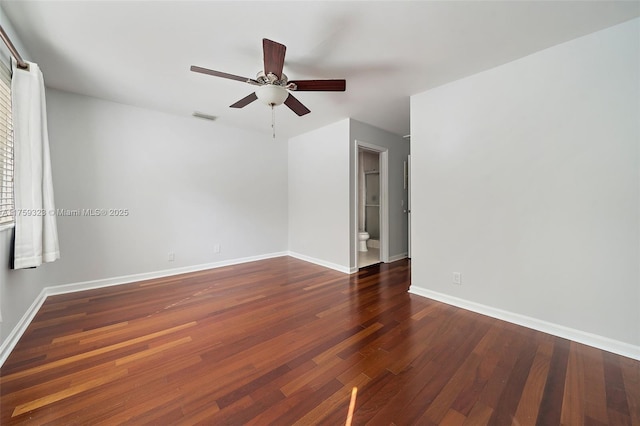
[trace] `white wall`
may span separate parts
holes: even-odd
[[[24,60],[30,60],[30,56],[28,51],[22,43],[21,39],[18,36],[13,27],[13,26],[2,9],[2,5],[0,5],[0,25],[1,25]],[[8,49],[4,43],[0,41],[0,60],[9,67],[11,55]]]
[[[246,131],[191,117],[181,117],[53,90],[47,92],[49,126],[56,208],[61,209],[129,209],[128,217],[58,217],[58,222],[62,259],[34,270],[12,271],[1,268],[2,284],[3,339],[15,325],[37,294],[28,289],[64,284],[220,262],[227,260],[285,252],[287,247],[287,146],[285,141],[272,140],[270,135]],[[175,252],[175,261],[168,262],[168,252]],[[220,244],[221,253],[214,253],[214,244]]]
[[[346,272],[350,269],[350,191],[349,182],[350,162],[349,139],[349,118],[290,139],[288,151],[289,178],[289,250],[293,255]]]
[[[413,248],[412,291],[450,296],[605,338],[631,345],[640,346],[640,217],[639,140],[640,23],[638,19],[538,52],[536,54],[417,95],[411,98]],[[462,286],[452,286],[452,271],[462,272]]]
[[[355,213],[357,204],[357,195],[354,184],[357,180],[357,170],[355,166],[355,141],[368,143],[383,147],[388,149],[388,180],[389,198],[388,202],[389,232],[389,256],[390,260],[406,257],[408,249],[408,226],[406,210],[407,196],[407,191],[404,187],[404,164],[409,154],[410,143],[401,137],[365,123],[352,119],[350,119],[350,167],[351,209]],[[356,268],[355,249],[357,244],[355,231],[357,227],[356,216],[352,215],[351,225],[352,233],[350,241],[351,252],[350,261],[352,268]]]

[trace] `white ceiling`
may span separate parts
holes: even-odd
[[[409,134],[409,96],[456,79],[511,61],[534,52],[639,16],[640,2],[514,1],[499,2],[479,1],[357,1],[353,2],[261,1],[2,1],[0,3],[32,57],[43,69],[47,86],[127,104],[185,115],[198,111],[220,117],[213,125],[228,125],[257,129],[270,135],[271,115],[270,108],[257,102],[239,110],[227,107],[253,91],[251,85],[190,72],[188,67],[195,65],[253,78],[262,67],[262,38],[269,38],[288,46],[284,71],[291,79],[346,78],[347,90],[343,93],[298,92],[295,96],[313,112],[301,118],[283,106],[276,108],[276,123],[279,136],[293,136],[349,116],[400,135]]]

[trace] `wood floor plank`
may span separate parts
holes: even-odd
[[[492,416],[494,410],[483,403],[479,401],[475,404],[473,408],[467,417],[464,423],[465,426],[480,426],[489,424],[490,419]]]
[[[106,331],[110,331],[116,329],[120,329],[127,326],[129,322],[121,322],[114,324],[108,325],[104,327],[101,327],[80,332],[66,335],[61,337],[52,339],[51,342],[53,344],[71,341],[75,341],[79,342],[86,338],[90,336],[97,335],[103,335]]]
[[[419,418],[417,423],[422,423],[431,422],[437,424],[444,421],[447,414],[452,410],[451,406],[461,391],[467,384],[473,380],[475,370],[478,368],[481,361],[480,357],[472,353],[456,371],[443,388],[438,392],[436,397]]]
[[[491,327],[473,350],[471,355],[476,355],[480,357],[480,362],[478,366],[470,376],[470,380],[463,386],[450,407],[466,416],[470,413],[486,384],[492,375],[499,359],[499,354],[495,348],[495,342],[499,335],[499,327]]]
[[[40,366],[22,370],[18,372],[5,376],[0,377],[0,385],[12,380],[19,379],[23,377],[36,374],[47,370],[54,369],[67,364],[71,364],[79,360],[87,359],[100,354],[141,342],[150,340],[159,336],[172,333],[195,325],[195,322],[187,323],[151,334],[135,338],[116,344],[104,347],[87,352],[78,354],[70,357],[59,359]]]
[[[605,381],[605,387],[607,402],[608,413],[610,422],[617,422],[623,424],[622,422],[630,424],[630,413],[621,366],[621,358],[605,351],[603,354]]]
[[[586,398],[585,394],[586,390],[584,378],[584,371],[583,358],[578,355],[577,343],[571,341],[569,356],[567,366],[561,415],[561,420],[562,424],[584,424],[585,420],[585,407],[584,402]]]
[[[317,424],[334,409],[350,399],[351,393],[353,388],[358,388],[363,386],[371,379],[362,373],[353,380],[339,389],[321,403],[315,407],[296,422],[295,425],[302,425]],[[346,420],[347,413],[345,410],[344,416]]]
[[[462,414],[453,409],[449,409],[439,424],[445,426],[463,426],[466,420],[466,417]]]
[[[345,386],[336,379],[332,379],[327,382],[321,387],[317,389],[305,388],[299,390],[284,400],[282,404],[276,404],[274,408],[275,412],[281,414],[273,420],[272,424],[279,425],[291,425],[307,414],[329,398]],[[249,424],[255,425],[268,424],[263,422],[259,417],[257,422],[250,422]]]
[[[473,374],[466,375],[465,372],[473,371],[479,364],[479,358],[472,353],[489,329],[481,323],[465,323],[463,327],[457,328],[459,333],[448,333],[452,340],[440,350],[436,351],[437,355],[428,363],[433,364],[433,370],[428,373],[431,379],[410,401],[405,407],[405,415],[413,421],[417,419],[435,423],[441,421],[441,417],[447,411],[437,406],[444,405],[448,409],[455,399],[459,391],[464,388],[466,384],[473,379]],[[428,417],[431,413],[435,413],[432,419]],[[436,403],[436,399],[440,399],[441,404]]]
[[[523,426],[531,426],[535,425],[549,369],[553,345],[551,341],[542,341],[539,345],[525,384],[514,418],[514,422]]]
[[[605,380],[603,360],[601,351],[584,345],[575,345],[578,352],[578,356],[582,358],[584,368],[585,416],[585,420],[588,418],[595,422],[596,421],[602,424],[608,424],[608,417],[606,399]]]
[[[359,425],[368,423],[371,418],[376,415],[378,411],[388,403],[389,399],[393,397],[408,379],[410,369],[397,376],[387,370],[383,372],[378,376],[374,378],[363,387],[359,389],[356,398],[356,407],[353,417],[353,424]]]
[[[409,294],[410,260],[372,266],[350,276],[288,257],[284,257],[47,298],[0,371],[0,425],[83,424],[235,424],[251,425],[344,424],[353,387],[358,387],[353,424],[405,425],[566,424],[640,425],[640,362]]]
[[[489,423],[500,424],[510,424],[513,420],[520,400],[535,357],[537,342],[529,340],[523,344],[516,361],[509,375],[509,378],[496,405],[500,410],[495,410],[491,419]]]
[[[15,417],[19,415],[76,395],[89,389],[92,389],[110,382],[126,375],[128,371],[125,369],[118,370],[115,370],[108,374],[98,378],[72,386],[51,394],[16,406],[12,413],[12,417]]]
[[[216,399],[217,405],[222,409],[230,405],[245,396],[250,395],[254,390],[262,387],[279,377],[292,370],[290,367],[284,364],[256,378],[250,382]],[[270,394],[274,392],[269,392]]]
[[[631,421],[634,426],[640,426],[640,363],[628,358],[621,358],[620,360],[624,383],[630,414]]]
[[[569,353],[569,348],[570,342],[564,339],[556,339],[554,343],[554,348],[550,363],[549,369],[536,423],[538,425],[543,426],[553,424],[560,424],[565,382],[566,382],[566,372]]]

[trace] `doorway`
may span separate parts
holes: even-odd
[[[355,257],[357,269],[388,261],[388,232],[387,213],[388,185],[387,181],[388,169],[388,149],[363,142],[356,141],[355,164],[356,177],[355,182],[356,201],[355,206],[356,213],[355,224]]]

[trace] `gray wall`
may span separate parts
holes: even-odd
[[[2,338],[6,337],[43,287],[220,262],[227,260],[287,251],[287,141],[271,140],[270,135],[246,131],[191,117],[181,117],[49,89],[47,93],[50,139],[56,207],[60,209],[129,209],[127,217],[57,217],[62,259],[33,270],[11,271],[4,267],[0,268],[3,323]],[[0,257],[7,260],[7,241],[2,241]],[[175,252],[175,261],[168,262],[168,252]],[[215,253],[215,244],[220,244],[220,253]]]
[[[640,346],[640,193],[639,164],[640,118],[639,19],[635,20],[536,53],[497,68],[416,95],[411,98],[412,148],[412,288],[420,288],[628,344]],[[453,272],[462,272],[462,285],[451,285]]]

